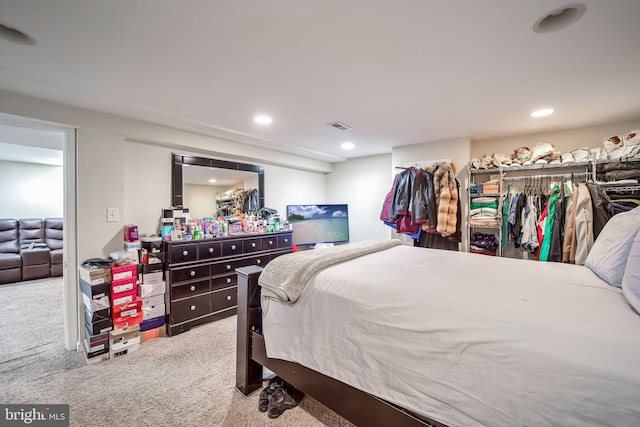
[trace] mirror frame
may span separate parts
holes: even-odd
[[[215,159],[172,153],[172,184],[171,186],[172,196],[171,200],[174,207],[182,207],[184,194],[183,183],[183,165],[201,166],[242,171],[254,172],[258,174],[258,195],[259,209],[264,208],[264,167],[255,165]]]

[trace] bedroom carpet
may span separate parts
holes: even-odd
[[[246,398],[235,390],[235,316],[195,328],[190,331],[171,338],[158,338],[141,344],[138,351],[111,360],[87,364],[82,353],[63,350],[62,279],[49,279],[0,286],[0,403],[69,403],[71,426],[110,426],[116,424],[151,426],[351,426],[351,424],[313,399],[305,398],[298,407],[287,411],[277,419],[271,420],[257,409],[259,390]]]

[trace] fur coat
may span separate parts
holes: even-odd
[[[457,224],[458,194],[458,190],[456,180],[456,169],[454,163],[441,163],[436,166],[433,172],[434,182],[435,197],[437,205],[437,232],[446,237],[455,233]]]

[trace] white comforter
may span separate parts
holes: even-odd
[[[315,275],[295,305],[263,297],[264,331],[268,356],[296,362],[450,426],[597,426],[640,426],[640,316],[629,307],[620,291],[604,283],[586,267],[553,263],[541,263],[403,246],[399,246],[330,267]]]

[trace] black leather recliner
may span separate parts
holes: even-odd
[[[44,229],[42,219],[38,218],[19,219],[19,229],[20,251],[22,258],[22,280],[28,280],[42,278],[46,278],[50,276],[51,253],[44,240]]]
[[[45,242],[50,251],[51,260],[50,273],[50,277],[58,277],[63,275],[63,218],[45,218],[44,223],[44,234]]]
[[[18,282],[22,280],[22,258],[20,254],[20,249],[18,237],[18,221],[15,219],[0,219],[0,284]]]

